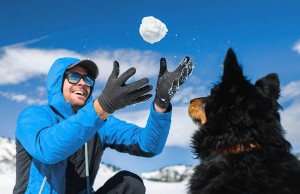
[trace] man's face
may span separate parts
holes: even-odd
[[[74,111],[77,112],[78,109],[84,106],[86,101],[90,94],[91,90],[91,88],[87,86],[82,78],[81,78],[79,82],[75,84],[69,83],[69,82],[66,76],[65,77],[63,84],[63,95],[65,99],[66,102],[70,102],[72,105]],[[74,72],[78,73],[82,75],[87,75],[87,73],[85,69],[83,67],[79,66],[75,66],[70,69],[67,70],[67,72]]]

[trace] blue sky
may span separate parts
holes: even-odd
[[[239,60],[243,66],[245,74],[253,81],[273,71],[279,74],[281,81],[281,97],[280,102],[284,108],[281,112],[282,124],[287,132],[286,137],[292,144],[295,151],[300,151],[300,40],[300,2],[296,0],[285,1],[281,0],[268,0],[262,1],[254,0],[232,0],[224,1],[220,0],[150,1],[129,1],[113,0],[109,1],[89,0],[57,1],[31,1],[13,0],[2,2],[0,10],[0,116],[0,136],[13,138],[18,115],[27,105],[48,103],[45,89],[48,70],[56,58],[67,56],[93,59],[101,70],[93,96],[98,97],[112,69],[113,60],[118,60],[122,71],[134,65],[137,69],[137,73],[133,79],[137,79],[146,76],[150,78],[151,83],[155,85],[159,67],[159,57],[166,57],[169,70],[173,70],[185,55],[189,55],[196,64],[192,76],[180,89],[178,94],[173,98],[173,117],[170,134],[164,152],[158,157],[149,159],[130,157],[126,154],[119,154],[108,149],[103,156],[103,161],[137,172],[153,170],[167,165],[178,164],[195,164],[189,145],[191,136],[196,128],[187,115],[187,107],[190,99],[208,94],[210,88],[219,78],[222,71],[222,63],[227,50],[230,46],[235,50]],[[159,42],[152,44],[145,42],[139,33],[139,27],[144,16],[153,16],[161,20],[168,28],[167,35]],[[115,116],[140,125],[145,124],[152,99],[145,103],[136,105],[116,112]]]

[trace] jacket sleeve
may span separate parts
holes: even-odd
[[[76,151],[95,134],[104,123],[98,116],[93,107],[92,103],[89,103],[75,114],[60,122],[58,122],[57,117],[48,106],[41,107],[39,106],[31,106],[24,110],[20,115],[17,122],[16,137],[29,154],[43,163],[51,164],[56,163],[65,159]]]
[[[118,151],[128,153],[134,155],[147,157],[151,157],[157,155],[161,153],[164,147],[169,133],[171,122],[172,108],[170,108],[168,112],[162,113],[156,112],[152,104],[150,109],[150,113],[145,127],[140,127],[134,124],[123,121],[118,119],[112,115],[108,117],[106,124],[103,126],[99,132],[101,139],[102,144],[103,142],[103,147],[109,147]]]

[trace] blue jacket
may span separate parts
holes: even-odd
[[[79,61],[79,59],[73,58],[60,58],[54,62],[48,74],[47,86],[48,100],[48,105],[35,106],[31,106],[27,108],[20,114],[17,122],[16,135],[17,156],[16,157],[16,184],[14,188],[14,193],[38,193],[44,177],[48,177],[44,188],[43,193],[66,193],[71,189],[77,193],[85,193],[86,189],[84,173],[84,145],[87,141],[88,143],[90,181],[92,185],[97,173],[103,152],[107,147],[135,155],[147,157],[151,157],[161,153],[166,142],[170,127],[171,119],[171,110],[166,113],[159,113],[155,111],[152,104],[150,108],[150,113],[145,127],[141,127],[118,119],[111,114],[104,122],[97,114],[93,106],[93,98],[90,96],[85,105],[74,115],[71,104],[65,102],[62,92],[62,86],[65,70],[71,65]]]

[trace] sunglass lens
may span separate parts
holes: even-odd
[[[68,81],[73,84],[75,84],[79,82],[81,78],[81,75],[76,73],[69,73],[68,76]]]
[[[94,80],[88,76],[83,76],[83,79],[87,86],[92,87],[94,84]]]

